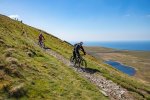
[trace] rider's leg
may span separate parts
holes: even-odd
[[[77,67],[80,67],[80,54],[78,50],[76,51],[77,63]]]
[[[40,47],[42,47],[42,40],[39,41]]]
[[[40,39],[38,42],[38,45],[40,45]]]
[[[80,57],[80,54],[78,50],[76,52],[76,56],[79,57]]]
[[[77,52],[73,51],[73,61],[76,57],[76,53]]]
[[[43,39],[41,42],[42,48],[45,48],[45,45]]]

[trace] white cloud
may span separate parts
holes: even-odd
[[[19,19],[20,16],[18,15],[9,15],[10,18],[15,19],[15,18]]]

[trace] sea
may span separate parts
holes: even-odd
[[[120,50],[130,50],[145,51],[150,51],[150,41],[112,41],[114,42],[110,41],[112,42],[108,41],[110,42],[106,41],[108,42],[83,42],[84,44],[82,45],[87,46],[94,46],[103,47],[112,48]],[[71,44],[75,44],[77,42],[70,42]]]

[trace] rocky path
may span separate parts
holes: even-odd
[[[70,61],[65,58],[61,55],[57,53],[54,51],[50,50],[46,50],[46,54],[47,53],[53,56],[66,65],[71,67],[71,68],[77,72],[83,77],[90,81],[90,82],[94,84],[98,87],[100,92],[106,96],[107,96],[112,100],[133,100],[132,96],[128,93],[128,91],[115,83],[110,80],[108,80],[99,73],[101,72],[96,72],[96,70],[89,69],[87,68],[88,69],[84,68],[77,68],[73,67],[73,66],[70,62]]]

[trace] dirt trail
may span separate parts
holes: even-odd
[[[73,66],[68,59],[64,58],[63,56],[59,54],[54,51],[48,49],[47,51],[46,49],[46,53],[47,53],[53,56],[66,65],[71,67],[71,68],[77,72],[83,77],[90,81],[90,82],[94,84],[98,87],[100,92],[104,94],[104,95],[109,97],[112,100],[134,100],[133,98],[125,88],[123,88],[110,80],[108,80],[100,74],[101,73],[97,71],[99,70],[96,70],[88,68],[77,68],[73,67]]]
[[[54,57],[59,60],[59,61],[63,63],[67,66],[68,66],[78,73],[83,77],[88,80],[92,83],[96,85],[99,89],[100,92],[106,96],[107,96],[111,99],[109,100],[134,100],[132,96],[133,95],[130,95],[128,91],[124,88],[118,85],[112,81],[110,80],[108,80],[104,77],[103,77],[99,71],[94,69],[86,68],[77,68],[73,67],[73,63],[72,65],[69,60],[64,57],[56,52],[50,49],[43,49],[44,51],[45,52],[50,55]],[[38,46],[35,42],[29,39],[32,43],[33,42],[35,46]]]

